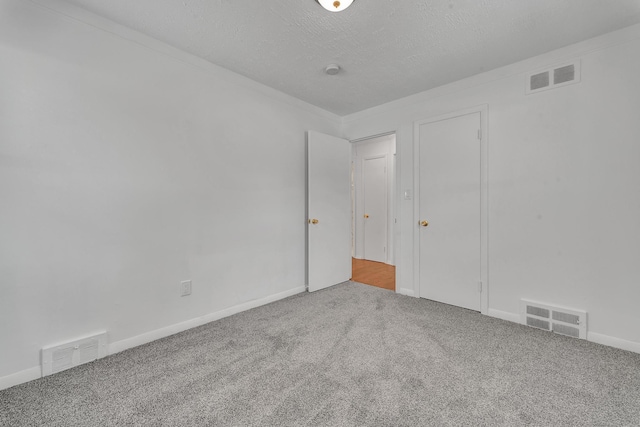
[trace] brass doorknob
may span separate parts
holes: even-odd
[[[308,222],[310,224],[318,224],[319,222],[319,220],[317,219],[309,219]]]
[[[420,223],[421,226],[426,227],[429,225],[428,221],[424,220],[423,219]]]
[[[368,214],[364,214],[364,218],[369,218],[369,215]]]

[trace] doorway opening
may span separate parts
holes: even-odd
[[[395,278],[394,240],[395,211],[393,202],[395,195],[396,136],[392,133],[359,140],[352,143],[351,185],[352,207],[352,280],[362,283],[395,291],[396,287]]]

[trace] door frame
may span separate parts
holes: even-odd
[[[481,105],[454,111],[414,122],[414,139],[413,143],[414,165],[414,201],[413,206],[414,210],[413,239],[413,264],[414,290],[417,297],[421,297],[420,292],[420,243],[419,236],[420,228],[419,224],[420,218],[419,206],[420,188],[420,126],[473,113],[480,113],[481,136],[480,141],[481,148],[480,157],[480,200],[480,235],[480,280],[482,284],[482,289],[480,293],[482,314],[488,314],[489,279],[488,278],[488,143],[489,139],[487,122],[488,104]]]
[[[400,209],[399,197],[400,191],[400,185],[398,161],[399,152],[400,148],[398,143],[400,132],[400,128],[373,134],[369,136],[360,137],[348,140],[351,144],[351,157],[353,178],[352,197],[352,256],[355,257],[356,253],[356,223],[359,219],[355,216],[358,194],[356,194],[355,175],[356,170],[360,168],[360,175],[358,178],[362,184],[363,178],[363,169],[364,156],[361,158],[360,167],[356,168],[356,164],[358,157],[356,154],[356,148],[358,144],[367,142],[374,139],[393,135],[395,140],[393,150],[385,153],[387,160],[385,164],[387,171],[386,177],[387,183],[386,187],[387,211],[386,231],[387,235],[386,239],[387,247],[385,264],[391,265],[396,267],[396,285],[400,275],[398,265],[398,259],[397,254],[399,250],[401,237],[398,232]],[[383,155],[372,155],[365,158],[375,158],[380,157]],[[396,291],[397,293],[399,288],[397,285]]]

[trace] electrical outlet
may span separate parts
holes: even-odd
[[[191,294],[192,288],[192,284],[191,280],[186,280],[188,281],[182,281],[181,284],[181,296],[187,296]]]

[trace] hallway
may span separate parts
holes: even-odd
[[[390,290],[395,291],[395,266],[389,265],[384,263],[353,258],[352,259],[352,280],[361,283]]]

